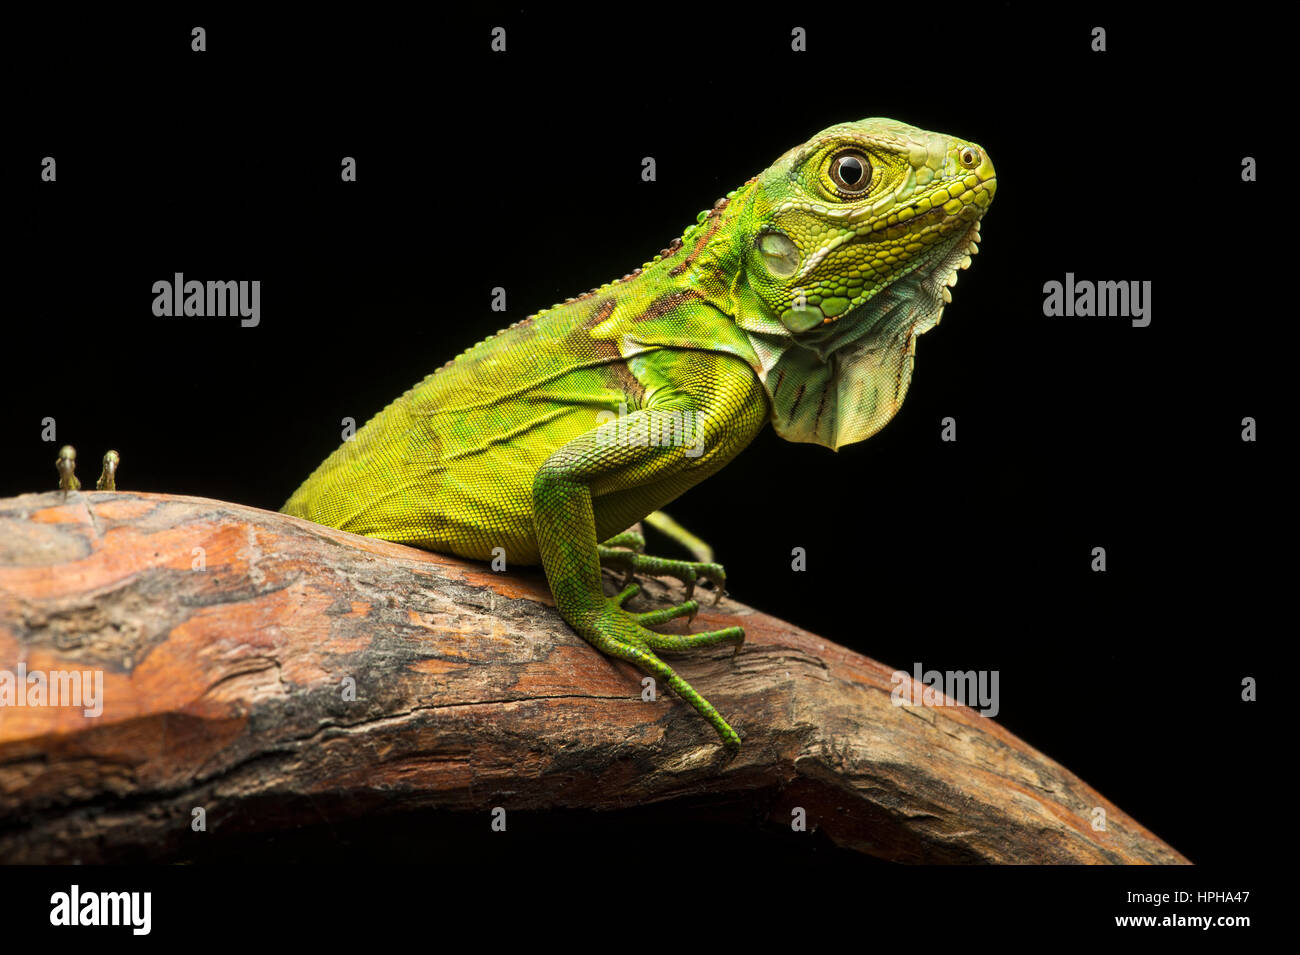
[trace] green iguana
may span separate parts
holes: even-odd
[[[878,117],[828,128],[719,201],[655,258],[622,278],[522,320],[464,352],[389,405],[325,460],[285,504],[282,512],[345,530],[475,559],[491,559],[498,547],[514,564],[542,564],[560,614],[593,647],[644,668],[689,702],[715,727],[729,751],[739,750],[740,737],[708,702],[659,658],[658,652],[744,642],[742,628],[669,636],[648,628],[698,611],[696,600],[645,614],[622,606],[639,588],[633,583],[611,598],[602,589],[601,566],[680,578],[692,598],[697,578],[724,586],[724,570],[696,547],[697,561],[659,559],[642,553],[644,542],[630,528],[665,505],[733,459],[770,420],[782,438],[837,448],[871,437],[897,412],[910,381],[917,337],[938,323],[957,275],[977,250],[980,221],[995,193],[995,168],[979,145]]]

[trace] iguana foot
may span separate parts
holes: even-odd
[[[716,588],[714,603],[718,602],[724,592],[726,578],[725,571],[721,564],[709,562],[688,561],[655,557],[636,551],[616,548],[608,545],[634,532],[626,532],[597,547],[602,565],[623,570],[625,574],[624,586],[629,585],[634,575],[640,573],[655,576],[667,576],[676,578],[685,584],[687,598],[693,597],[696,581],[707,580]]]
[[[685,616],[688,624],[692,621],[699,608],[698,601],[689,600],[672,607],[642,613],[628,612],[635,621],[643,626],[654,626],[670,620]],[[634,583],[628,585],[616,596],[612,598],[618,606],[622,607],[625,602],[640,591],[640,585]]]
[[[727,750],[733,754],[740,749],[740,738],[714,707],[656,655],[656,651],[683,651],[725,643],[734,643],[738,649],[744,639],[743,629],[739,627],[688,635],[665,635],[648,630],[645,625],[694,613],[698,606],[695,601],[688,601],[675,607],[643,614],[632,613],[622,608],[622,603],[638,591],[639,587],[632,584],[615,597],[606,597],[604,606],[592,613],[578,616],[574,624],[580,635],[602,652],[634,664],[655,676],[696,709],[715,728]]]
[[[604,542],[604,547],[614,547],[627,548],[638,553],[643,553],[645,548],[645,537],[636,530],[629,530],[612,537]]]

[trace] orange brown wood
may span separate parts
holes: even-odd
[[[1072,863],[1184,863],[1188,861],[1067,770],[967,707],[893,706],[891,668],[731,600],[701,610],[695,629],[744,625],[748,641],[734,659],[729,647],[672,659],[675,665],[744,735],[741,755],[727,764],[713,730],[670,692],[643,702],[640,673],[591,649],[559,618],[540,572],[494,573],[482,565],[337,531],[272,512],[208,499],[141,493],[53,492],[0,500],[0,670],[101,672],[103,713],[93,718],[73,706],[0,706],[0,858],[13,863],[183,858],[194,806],[240,831],[273,831],[294,822],[277,804],[330,794],[333,814],[509,808],[608,810],[690,798],[749,799],[774,823],[788,827],[794,806],[838,845],[899,862]],[[634,610],[681,598],[680,589],[652,579]],[[1096,807],[1105,809],[1105,831],[1092,828]]]

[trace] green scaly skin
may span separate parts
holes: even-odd
[[[827,128],[717,203],[652,261],[614,282],[523,320],[463,353],[388,406],[326,460],[289,499],[283,512],[347,530],[475,559],[489,559],[500,546],[512,563],[542,564],[561,616],[594,647],[652,673],[702,713],[733,753],[741,739],[713,707],[658,657],[659,653],[744,641],[741,628],[667,636],[648,627],[697,611],[696,601],[640,615],[622,607],[636,585],[608,598],[602,588],[601,565],[723,585],[722,567],[709,562],[665,561],[641,553],[640,539],[622,532],[723,467],[770,421],[785,439],[837,448],[873,435],[896,413],[911,379],[916,337],[939,322],[957,271],[969,266],[996,183],[993,166],[980,146],[885,119],[870,119]]]

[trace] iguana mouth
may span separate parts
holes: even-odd
[[[919,263],[895,278],[891,285],[909,279],[945,305],[951,302],[951,294],[948,290],[956,285],[958,272],[970,267],[972,256],[978,254],[980,238],[980,220],[977,219],[964,234],[957,238],[946,252],[935,258],[933,265]],[[846,318],[860,317],[864,311],[872,306],[873,299],[869,299],[837,316],[827,317],[811,331],[825,330]],[[940,306],[939,318],[943,310]]]

